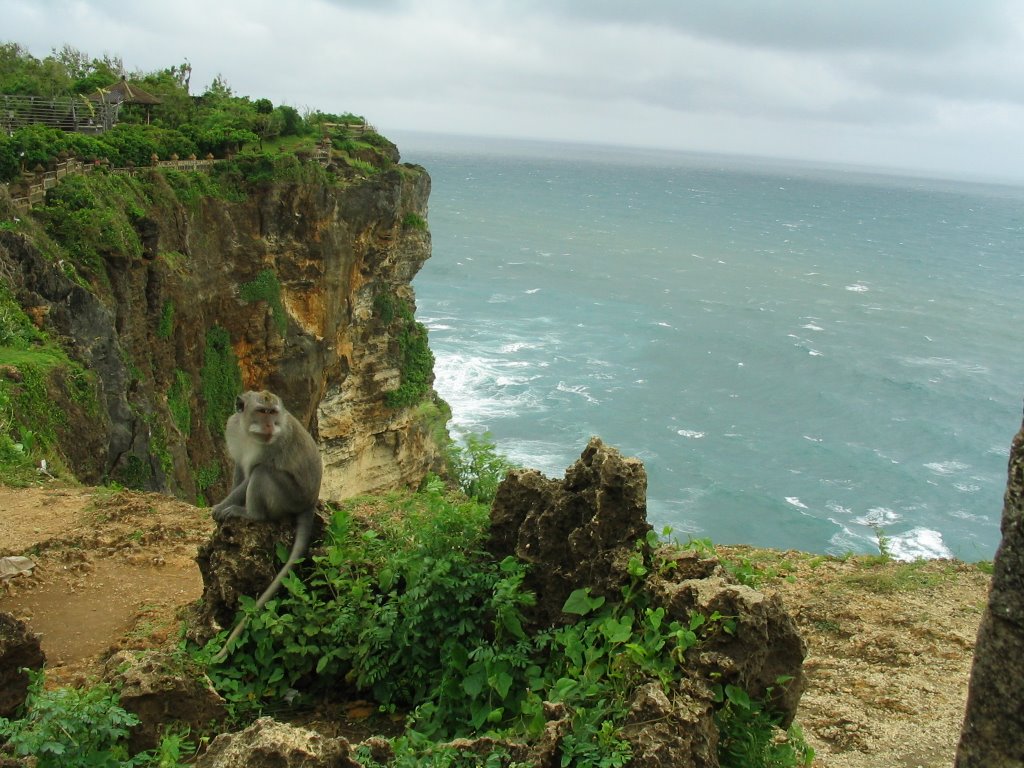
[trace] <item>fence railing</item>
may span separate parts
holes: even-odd
[[[76,159],[70,159],[56,163],[53,170],[37,172],[33,175],[25,174],[21,181],[3,185],[7,187],[14,207],[21,213],[27,213],[32,207],[45,201],[45,192],[56,185],[61,178],[73,173],[87,173],[98,167],[106,168],[113,173],[133,176],[155,168],[185,171],[207,171],[216,163],[222,161],[209,156],[202,158],[191,157],[184,159],[173,157],[169,160],[158,160],[155,155],[150,165],[110,168],[106,162],[89,163]],[[330,138],[324,138],[312,150],[312,159],[323,165],[328,165],[332,159],[332,148]],[[366,125],[348,126],[348,128],[357,128],[359,135],[374,130],[372,126]]]
[[[71,174],[89,173],[97,168],[108,168],[106,163],[89,163],[76,159],[69,159],[55,164],[53,170],[39,171],[31,175],[26,175],[21,181],[6,184],[14,207],[20,213],[25,214],[34,206],[45,202],[46,191],[56,186],[61,179]],[[184,171],[205,171],[218,161],[210,157],[201,159],[192,157],[185,159],[155,160],[151,165],[109,168],[110,172],[127,175],[133,175],[156,168],[161,168]]]
[[[103,99],[94,100],[81,96],[49,97],[17,95],[0,95],[0,129],[8,133],[26,125],[41,124],[68,131],[86,133],[100,133],[111,128],[117,121],[120,103]]]

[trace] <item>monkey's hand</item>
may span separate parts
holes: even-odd
[[[213,519],[217,522],[222,522],[233,517],[240,518],[251,518],[245,507],[237,505],[232,505],[222,506],[223,503],[214,507],[212,511]]]

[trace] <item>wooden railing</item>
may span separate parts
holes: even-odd
[[[56,164],[53,170],[37,172],[33,174],[25,174],[22,181],[6,184],[13,205],[19,213],[25,214],[34,206],[45,202],[46,191],[56,186],[62,178],[71,174],[80,174],[92,172],[95,168],[108,168],[106,163],[88,163],[74,158]],[[109,168],[112,173],[134,176],[141,172],[156,168],[186,171],[207,171],[218,161],[210,157],[203,159],[191,157],[183,160],[176,158],[164,161],[156,160],[150,165]]]

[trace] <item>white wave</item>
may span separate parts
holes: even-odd
[[[922,527],[916,527],[905,533],[888,537],[888,548],[893,558],[902,561],[911,561],[921,559],[952,558],[952,551],[944,544],[941,532]]]
[[[503,345],[499,348],[499,352],[503,354],[510,354],[519,352],[525,349],[535,349],[539,348],[539,345],[526,342],[516,341],[518,342],[510,342]]]
[[[845,290],[860,293],[867,292],[871,289],[862,283],[858,282],[850,285],[845,286]]]
[[[804,439],[814,443],[819,443],[823,442],[823,438],[810,436],[811,435],[803,435]]]
[[[823,331],[824,328],[813,323],[808,323],[801,326],[801,328],[814,331]]]
[[[704,437],[706,433],[701,431],[690,430],[684,429],[680,429],[675,431],[680,436],[691,439],[700,439]]]
[[[542,289],[538,288],[534,288],[536,289],[528,289],[523,292],[529,295],[530,295],[538,293]]]
[[[971,483],[957,482],[959,483],[954,483],[954,488],[962,492],[969,493],[973,493],[977,492],[981,490],[981,486]]]
[[[444,400],[448,402],[453,412],[453,424],[473,428],[486,425],[489,420],[544,409],[530,384],[536,377],[523,372],[523,364],[517,361],[507,361],[479,356],[437,354],[435,361],[435,388]]]
[[[560,381],[556,387],[557,391],[581,396],[589,403],[598,404],[599,400],[590,395],[586,386],[582,385],[567,385],[564,381]]]
[[[987,522],[990,518],[985,515],[972,514],[964,510],[954,510],[949,513],[951,517],[972,522]]]
[[[942,476],[950,476],[963,471],[969,468],[967,465],[955,460],[950,460],[946,461],[925,463],[924,466],[935,474]]]
[[[884,528],[902,520],[902,515],[894,510],[886,507],[873,507],[868,510],[867,514],[854,519],[854,522],[864,526],[875,528]]]
[[[811,356],[823,356],[823,353],[817,350],[812,348],[813,349],[808,349],[808,354]]]
[[[799,509],[806,510],[810,508],[797,497],[793,496],[785,497],[786,502]]]
[[[496,445],[499,452],[515,465],[539,471],[547,477],[558,477],[563,474],[566,467],[572,464],[574,457],[564,452],[564,447],[552,442],[533,440],[499,440]]]

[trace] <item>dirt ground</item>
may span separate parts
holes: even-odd
[[[952,764],[962,719],[975,636],[987,596],[989,577],[975,566],[946,560],[912,565],[734,548],[729,553],[775,572],[760,588],[780,592],[809,644],[805,667],[809,680],[797,720],[817,754],[814,765],[823,768],[946,768]],[[42,637],[50,685],[78,685],[97,679],[104,658],[114,649],[152,647],[175,641],[179,631],[176,609],[201,596],[202,582],[193,556],[214,527],[208,512],[161,495],[51,486],[26,489],[0,488],[0,556],[27,555],[38,564],[31,576],[18,576],[0,590],[0,609],[28,622]]]

